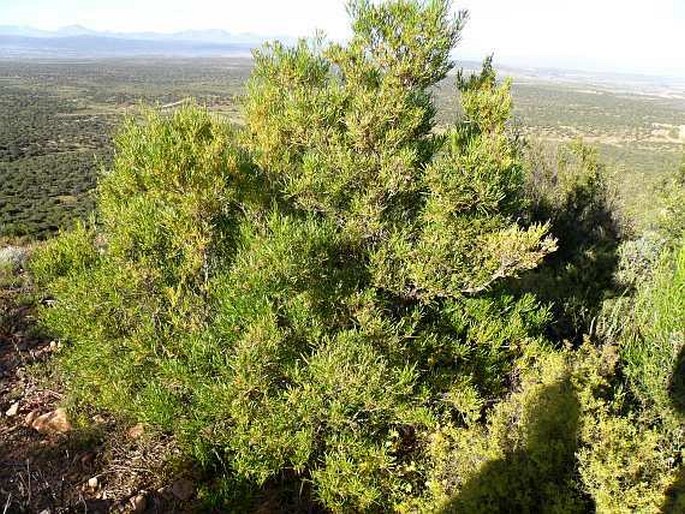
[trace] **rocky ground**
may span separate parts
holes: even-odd
[[[172,441],[148,433],[143,425],[121,426],[106,416],[94,414],[86,419],[73,420],[61,406],[64,400],[58,378],[52,375],[50,363],[61,351],[60,343],[41,333],[37,327],[35,317],[35,298],[21,269],[0,268],[0,514],[31,512],[50,514],[72,512],[148,512],[189,512],[198,510],[192,472],[179,472],[182,466],[166,464],[178,453]]]

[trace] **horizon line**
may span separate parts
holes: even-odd
[[[9,35],[38,38],[43,36],[26,34],[11,34],[3,33],[2,29],[15,29],[39,32],[45,33],[47,37],[52,36],[63,38],[84,36],[87,34],[64,34],[63,31],[70,29],[79,29],[102,37],[111,36],[127,36],[146,35],[170,37],[182,35],[188,33],[219,33],[229,36],[250,36],[261,43],[271,40],[277,40],[291,43],[301,39],[310,39],[314,35],[304,36],[294,36],[283,34],[270,34],[252,31],[246,32],[234,32],[219,28],[190,28],[169,32],[154,30],[133,31],[123,30],[97,30],[78,23],[61,26],[53,29],[38,28],[32,25],[0,24],[0,35]],[[495,60],[500,67],[507,67],[522,71],[523,69],[574,72],[605,75],[615,75],[638,76],[648,78],[655,78],[685,80],[685,72],[678,73],[671,71],[656,72],[652,70],[648,71],[635,69],[630,70],[623,68],[608,68],[598,69],[598,66],[566,63],[550,64],[540,57],[528,56],[498,56],[497,52],[492,52],[495,56]],[[482,62],[484,57],[468,56],[459,60],[471,62]],[[332,41],[339,42],[344,41],[348,38],[335,38],[329,37],[324,33],[326,37]],[[219,43],[210,39],[187,40],[188,41]]]

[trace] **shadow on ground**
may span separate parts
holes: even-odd
[[[464,484],[457,495],[443,507],[440,514],[507,513],[543,513],[550,512],[579,513],[594,512],[594,505],[575,485],[577,436],[579,415],[579,403],[572,386],[567,379],[556,384],[546,387],[539,396],[537,404],[530,414],[531,423],[526,430],[528,435],[525,448],[507,454],[504,458],[486,463],[477,475]]]
[[[685,346],[680,351],[675,364],[671,377],[668,390],[672,406],[685,420]],[[671,485],[666,493],[666,500],[661,508],[661,514],[680,514],[685,513],[685,464],[681,464],[676,481]]]

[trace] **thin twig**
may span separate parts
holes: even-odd
[[[26,463],[27,470],[28,486],[28,504],[30,507],[31,501],[31,484],[30,463],[30,459],[27,458]]]
[[[3,510],[3,514],[6,514],[9,508],[11,501],[12,495],[11,491],[9,494]]]

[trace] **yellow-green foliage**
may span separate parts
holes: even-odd
[[[212,466],[221,458],[234,477],[260,485],[292,469],[297,479],[311,479],[318,500],[334,512],[409,509],[416,502],[427,501],[425,439],[442,422],[455,416],[476,421],[485,407],[505,396],[515,359],[539,339],[549,314],[531,295],[512,296],[494,286],[535,266],[555,247],[544,224],[526,226],[520,223],[524,191],[520,146],[505,126],[511,112],[509,84],[497,85],[490,61],[473,79],[459,78],[468,116],[442,136],[432,131],[435,111],[429,89],[453,67],[448,57],[463,25],[463,15],[452,17],[447,1],[421,3],[402,0],[379,5],[361,1],[350,5],[355,35],[347,46],[302,42],[292,49],[275,43],[257,52],[245,104],[245,127],[237,131],[192,106],[167,115],[150,113],[142,123],[131,119],[119,133],[113,167],[100,182],[98,217],[93,227],[82,227],[47,245],[34,261],[34,273],[57,302],[43,313],[45,324],[71,344],[61,363],[73,402],[108,409],[173,433],[199,461]]]
[[[670,243],[678,244],[685,232],[685,156],[678,171],[671,177],[666,182],[664,186],[666,201],[658,222],[660,230]]]
[[[677,229],[681,216],[673,201],[683,194],[683,183],[675,179],[667,195],[672,208],[669,215],[657,232],[651,233],[632,243],[620,256],[625,260],[633,260],[622,266],[636,291],[632,298],[627,298],[613,308],[609,320],[615,328],[607,333],[617,338],[617,345],[610,359],[600,359],[597,353],[588,352],[579,370],[579,387],[583,394],[582,448],[579,454],[580,472],[585,488],[593,497],[598,512],[617,513],[676,513],[685,511],[685,470],[682,465],[685,436],[684,414],[683,359],[685,320],[685,248],[682,230]],[[608,360],[621,371],[622,380],[618,381],[607,368]]]
[[[100,180],[97,219],[48,243],[32,260],[36,280],[55,301],[41,312],[45,326],[66,342],[59,363],[74,407],[104,409],[172,435],[212,476],[223,496],[217,508],[245,513],[253,506],[244,492],[266,486],[297,492],[311,486],[313,500],[330,512],[432,512],[439,506],[449,512],[586,512],[596,505],[630,505],[616,496],[621,488],[649,503],[644,478],[656,499],[673,480],[652,438],[628,427],[632,417],[614,408],[609,390],[621,382],[590,344],[577,351],[546,340],[553,312],[519,285],[519,276],[543,264],[557,246],[546,218],[532,215],[522,145],[508,127],[512,107],[509,82],[498,83],[489,59],[480,74],[456,77],[466,115],[441,135],[435,131],[431,89],[453,67],[448,57],[460,34],[465,15],[452,16],[447,0],[374,2],[359,0],[349,5],[354,35],[347,45],[301,42],[291,49],[276,43],[255,52],[255,67],[244,103],[245,127],[233,128],[196,106],[127,122],[118,135],[112,169]],[[586,175],[571,187],[588,204],[595,200],[594,161],[580,155]],[[607,447],[624,466],[616,471],[602,458]]]
[[[657,431],[640,422],[633,417],[624,417],[604,412],[600,412],[586,418],[583,434],[584,443],[588,445],[579,455],[581,477],[584,485],[593,498],[598,512],[605,513],[659,513],[666,502],[665,492],[675,479],[675,470],[671,464],[672,459],[665,449],[670,446],[668,441]]]
[[[57,238],[52,240],[50,244],[42,247],[34,256],[31,262],[31,268],[34,275],[44,282],[48,283],[70,274],[76,275],[82,272],[92,265],[99,258],[94,245],[95,231],[82,223],[77,223],[71,231],[63,233]]]
[[[631,412],[628,401],[616,383],[616,367],[620,362],[616,347],[608,346],[598,349],[587,341],[578,349],[551,350],[543,347],[530,346],[527,354],[516,363],[521,375],[520,382],[512,395],[494,407],[484,424],[471,422],[461,426],[442,426],[429,437],[430,471],[429,484],[432,494],[442,502],[441,513],[459,512],[555,512],[560,513],[596,511],[601,514],[679,512],[678,507],[684,505],[682,470],[678,470],[679,442],[671,439],[673,434],[654,425],[637,411]]]
[[[516,392],[500,403],[490,412],[486,424],[470,423],[463,427],[443,426],[431,436],[430,450],[433,461],[430,480],[431,488],[438,498],[443,498],[442,513],[555,512],[561,513],[587,512],[590,504],[575,480],[575,453],[579,444],[580,404],[572,379],[569,354],[533,345],[517,363],[517,371],[521,374]]]
[[[209,314],[206,310],[207,283],[214,267],[218,265],[234,227],[230,220],[235,208],[228,185],[240,166],[240,155],[233,148],[228,127],[216,121],[207,112],[185,107],[168,117],[150,113],[143,124],[131,119],[122,129],[116,141],[118,149],[112,169],[101,181],[97,229],[80,226],[52,241],[37,253],[32,262],[32,270],[38,281],[58,298],[58,308],[44,311],[45,323],[68,341],[80,342],[64,360],[64,371],[73,388],[73,399],[116,410],[167,426],[172,422],[174,405],[163,399],[170,394],[160,382],[172,380],[173,370],[167,369],[189,336],[202,328]],[[159,403],[159,409],[148,409],[148,401]],[[166,355],[170,362],[162,362],[161,355]]]
[[[622,364],[616,347],[605,347],[603,353],[586,345],[576,355],[575,372],[575,381],[581,404],[580,448],[578,452],[579,470],[583,486],[591,496],[599,513],[619,513],[638,512],[642,513],[679,512],[665,509],[669,488],[675,484],[677,477],[677,442],[670,439],[670,435],[642,416],[639,410],[633,409],[621,388],[612,385],[616,366]]]

